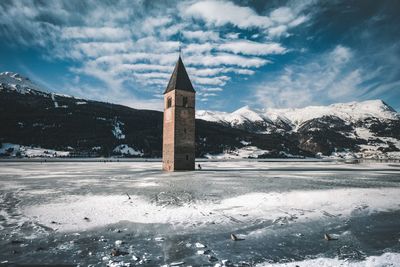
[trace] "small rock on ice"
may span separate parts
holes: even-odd
[[[214,256],[210,255],[209,256],[208,254],[208,258],[210,262],[214,262],[219,260]]]
[[[182,261],[180,262],[174,262],[170,263],[170,266],[179,266],[184,264],[184,262]]]
[[[199,255],[207,255],[211,253],[211,251],[207,249],[208,250],[198,250],[197,253]]]
[[[140,260],[139,259],[137,256],[133,255],[132,256],[132,260],[136,261]]]
[[[115,245],[119,246],[123,244],[124,242],[121,240],[116,240],[115,243]]]
[[[326,233],[324,235],[324,239],[328,241],[335,240],[337,240],[337,238],[335,238],[330,235]]]
[[[114,256],[126,255],[129,253],[114,248],[113,250],[112,248],[111,255]]]
[[[197,242],[195,244],[196,248],[205,248],[206,246],[201,243]]]

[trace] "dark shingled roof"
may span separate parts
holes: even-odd
[[[179,55],[179,58],[176,64],[173,72],[170,79],[167,87],[165,91],[164,90],[164,94],[176,89],[179,90],[187,91],[191,92],[195,92],[195,91],[190,80],[183,63],[181,58]]]

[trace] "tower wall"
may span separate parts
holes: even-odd
[[[196,93],[177,89],[164,94],[164,116],[163,139],[163,169],[168,171],[183,170],[195,170],[195,94]],[[171,106],[169,108],[168,99],[172,99],[170,101]]]
[[[162,149],[163,170],[170,171],[174,171],[174,162],[175,160],[174,155],[175,151],[174,147],[175,133],[175,90],[169,92],[164,95],[164,107],[163,130],[163,151]],[[168,99],[171,99],[171,105],[172,106],[168,107]]]

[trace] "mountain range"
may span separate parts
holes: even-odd
[[[327,106],[312,106],[296,109],[270,109],[256,110],[246,106],[231,113],[214,111],[200,110],[196,111],[196,156],[219,159],[236,158],[338,157],[347,158],[400,158],[400,114],[380,99],[360,102],[340,103]],[[16,73],[4,72],[0,74],[0,155],[7,157],[32,157],[36,156],[55,157],[148,157],[161,157],[162,141],[162,112],[149,110],[141,110],[115,104],[77,98],[44,90],[29,79]]]

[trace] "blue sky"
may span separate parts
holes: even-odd
[[[197,109],[232,111],[245,105],[256,108],[275,108],[300,107],[372,99],[382,99],[396,109],[400,110],[400,28],[400,1],[215,1],[80,1],[76,0],[54,1],[13,1],[1,0],[0,5],[0,71],[11,71],[20,73],[51,91],[92,99],[123,104],[136,108],[161,109],[163,92],[178,56],[179,46],[182,46],[182,57],[197,92]]]

